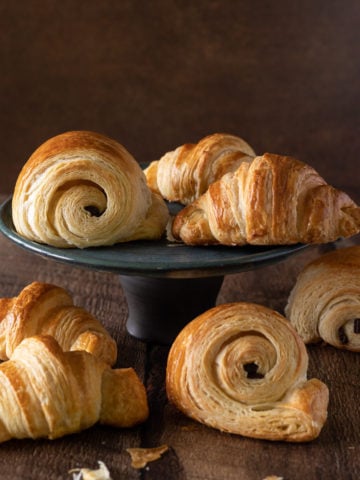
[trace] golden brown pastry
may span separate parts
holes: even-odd
[[[0,365],[0,442],[15,438],[46,438],[53,439],[88,428],[97,422],[117,427],[130,427],[145,420],[148,415],[148,408],[145,388],[133,369],[112,369],[103,362],[85,351],[63,352],[54,338],[49,336],[34,336],[24,340],[14,351],[11,359]]]
[[[360,352],[360,245],[337,250],[323,255],[308,264],[299,275],[289,297],[285,311],[286,315],[305,343],[315,343],[322,340],[335,347]]]
[[[72,131],[54,137],[48,140],[35,151],[23,167],[16,182],[12,203],[12,213],[14,225],[18,233],[30,240],[62,248],[75,246],[80,248],[107,245],[139,239],[157,239],[164,233],[168,219],[168,211],[164,201],[147,187],[145,176],[139,165],[125,148],[116,141],[98,133],[85,131]]]
[[[105,463],[101,461],[98,461],[99,469],[90,469],[85,467],[81,468],[74,468],[69,470],[68,473],[73,475],[73,480],[112,480],[112,477],[110,476],[110,472]]]
[[[263,306],[247,303],[222,304],[207,311],[185,326],[173,343],[168,358],[166,376],[166,388],[169,399],[186,415],[202,423],[219,430],[254,438],[295,442],[310,441],[318,436],[327,417],[328,387],[318,379],[307,380],[308,357],[304,343],[290,324],[283,316]]]
[[[45,334],[53,336],[64,350],[85,350],[112,366],[115,362],[117,357],[117,344],[98,320],[83,308],[75,306],[72,298],[66,290],[58,286],[40,282],[33,282],[24,288],[17,297],[0,299],[0,360],[6,360],[11,358],[14,350],[25,338],[38,334]]]
[[[168,445],[164,444],[158,447],[146,448],[127,448],[126,451],[130,454],[131,458],[131,467],[138,469],[146,467],[148,463],[157,460],[161,458],[162,454],[169,450]]]
[[[179,202],[183,204],[187,204],[193,201],[206,191],[209,185],[227,172],[233,171],[243,162],[250,162],[255,155],[251,146],[239,137],[228,134],[217,133],[205,137],[196,144],[185,144],[167,153],[158,160],[154,161],[144,170],[149,187],[154,191],[161,194],[166,200]]]
[[[235,172],[226,174],[218,181],[212,184],[205,194],[177,214],[172,225],[172,234],[175,239],[192,245],[211,244],[238,245],[250,244],[259,245],[273,245],[303,243],[325,243],[360,232],[360,208],[349,198],[347,194],[328,185],[312,167],[291,157],[268,154],[256,157],[251,163],[243,162]]]

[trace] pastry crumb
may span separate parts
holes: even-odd
[[[73,475],[73,480],[112,480],[108,469],[104,463],[98,460],[99,469],[93,470],[86,468],[75,468],[70,470],[69,473]]]
[[[125,450],[130,454],[131,460],[131,465],[133,468],[140,469],[146,467],[147,464],[160,458],[162,454],[166,452],[170,448],[165,444],[158,447],[150,448],[129,448]]]

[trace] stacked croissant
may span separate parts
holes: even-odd
[[[202,139],[196,144],[184,144],[153,162],[143,171],[132,155],[118,142],[102,134],[85,131],[72,131],[50,138],[36,150],[25,164],[17,179],[12,202],[13,223],[18,233],[27,239],[61,248],[103,246],[140,239],[157,240],[171,228],[170,238],[191,245],[221,244],[231,246],[252,245],[272,245],[302,243],[325,243],[357,234],[360,230],[360,209],[345,193],[330,186],[312,167],[291,157],[272,154],[257,156],[251,146],[241,138],[230,134],[213,134]],[[174,218],[170,219],[166,201],[180,203],[186,206]]]
[[[99,321],[83,308],[75,306],[69,293],[59,286],[34,281],[22,290],[17,297],[0,299],[0,357],[3,361],[0,366],[0,442],[13,438],[56,438],[83,430],[98,422],[117,427],[130,427],[144,421],[149,414],[145,388],[133,368],[112,369],[117,357],[117,345]]]
[[[13,223],[18,233],[30,240],[63,248],[108,245],[140,239],[156,240],[170,230],[171,238],[189,245],[273,245],[303,243],[320,244],[360,233],[360,208],[343,192],[331,186],[310,166],[291,157],[266,153],[258,157],[251,146],[241,138],[226,134],[209,135],[195,144],[184,144],[153,162],[143,171],[128,151],[116,141],[97,133],[78,131],[65,133],[49,140],[39,147],[24,166],[17,181],[12,202]],[[327,386],[317,378],[307,379],[308,358],[305,343],[324,341],[338,348],[360,351],[360,246],[330,254],[308,266],[300,276],[290,296],[284,316],[263,306],[243,302],[221,305],[205,312],[185,326],[171,346],[166,370],[166,388],[169,399],[184,413],[198,421],[220,430],[251,437],[294,442],[310,441],[318,436],[326,420],[329,394]],[[16,437],[56,437],[85,428],[98,421],[115,426],[131,426],[146,419],[148,410],[144,386],[132,369],[112,369],[116,356],[116,345],[98,321],[82,309],[75,307],[69,294],[59,287],[34,282],[15,298],[0,300],[0,357],[5,361],[0,367],[0,381],[6,388],[0,389],[1,411],[11,410],[11,416],[0,415],[0,440]],[[170,218],[166,202],[177,202],[185,206],[174,218]]]

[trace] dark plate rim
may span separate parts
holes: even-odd
[[[223,275],[230,273],[235,273],[282,260],[309,247],[309,245],[301,244],[278,246],[253,246],[237,247],[215,246],[197,247],[185,245],[181,243],[172,243],[165,240],[153,241],[138,241],[119,244],[109,247],[93,247],[86,249],[71,248],[63,249],[37,243],[24,238],[17,233],[12,222],[11,205],[11,196],[0,205],[0,230],[3,235],[19,246],[31,252],[57,261],[95,270],[115,272],[124,275],[189,277]]]

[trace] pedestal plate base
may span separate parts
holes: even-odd
[[[161,278],[130,276],[120,276],[120,281],[126,297],[129,311],[126,327],[129,334],[143,341],[168,345],[172,343],[175,338],[184,326],[197,316],[215,305],[217,297],[222,285],[224,277],[220,276],[200,278]]]

